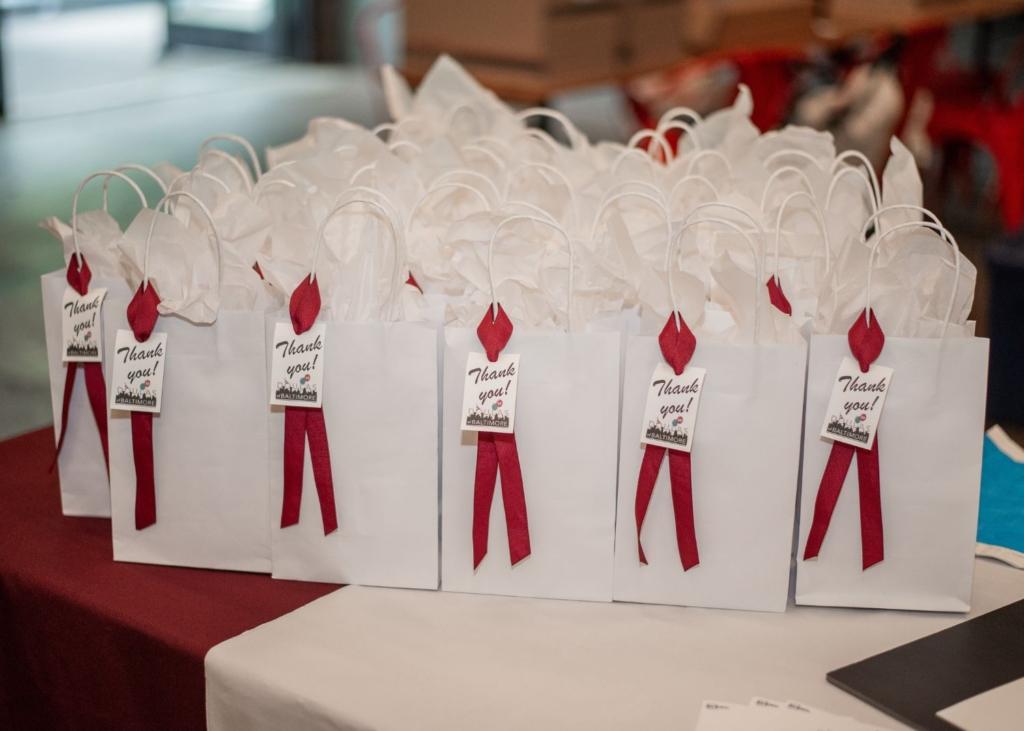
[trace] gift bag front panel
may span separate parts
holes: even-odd
[[[338,524],[338,529],[325,537],[309,453],[306,446],[299,524],[280,528],[283,481],[284,411],[274,406],[270,422],[271,531],[273,542],[273,576],[283,578],[408,588],[437,589],[439,581],[437,327],[418,323],[327,322],[323,407],[329,442]],[[268,317],[267,338],[272,338],[274,325],[281,317]]]
[[[215,324],[198,326],[174,316],[160,316],[154,331],[168,334],[161,413],[153,416],[153,446],[157,523],[140,531],[134,524],[135,480],[130,419],[128,412],[111,411],[111,483],[114,560],[269,573],[270,563],[267,404],[263,313],[221,311]],[[112,345],[118,328],[127,328],[123,307],[105,316],[105,340]],[[107,349],[108,373],[111,349]]]
[[[477,436],[460,428],[465,363],[469,352],[483,352],[474,329],[450,328],[445,331],[442,498],[442,588],[449,591],[604,601],[610,601],[613,555],[619,379],[619,335],[615,333],[514,333],[503,353],[521,355],[514,430],[522,469],[532,554],[511,567],[499,475],[490,512],[488,553],[476,571],[473,567],[472,524]]]
[[[75,383],[69,407],[69,422],[64,444],[57,462],[63,515],[75,516],[110,517],[109,481],[98,430],[88,399],[83,370],[79,368],[75,376]],[[63,395],[67,364],[62,360],[62,300],[67,287],[66,270],[62,269],[41,276],[44,325],[51,395],[55,441],[59,439],[62,413]],[[103,307],[123,310],[131,293],[122,281],[94,277],[89,288],[104,288],[108,290]],[[108,371],[104,367],[104,376],[108,378]],[[104,340],[104,349],[111,344]]]
[[[985,404],[988,341],[980,338],[921,339],[887,338],[877,363],[894,369],[878,429],[878,445],[885,560],[863,571],[856,459],[848,472],[817,560],[801,561],[812,519],[817,490],[833,443],[819,436],[839,362],[850,354],[846,336],[813,336],[809,364],[797,572],[796,599],[799,604],[947,611],[969,610],[976,537]]]
[[[684,572],[678,551],[667,455],[662,464],[643,526],[642,537],[648,565],[639,562],[635,516],[635,497],[644,448],[640,441],[646,396],[652,372],[663,359],[656,337],[634,336],[629,338],[623,397],[615,561],[615,600],[768,611],[784,611],[787,601],[798,468],[806,346],[802,345],[761,345],[698,344],[690,363],[706,370],[692,446],[692,489],[699,564]]]

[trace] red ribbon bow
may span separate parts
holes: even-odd
[[[89,362],[81,363],[72,361],[67,363],[62,405],[61,428],[55,455],[50,468],[51,472],[56,465],[65,440],[68,423],[69,410],[78,367],[82,367],[89,402],[100,438],[105,464],[109,476],[109,456],[105,382],[100,362]],[[80,295],[86,295],[91,281],[91,272],[83,254],[73,254],[68,264],[66,278],[70,287]]]
[[[329,446],[323,411],[321,407],[285,406],[284,459],[284,483],[281,519],[281,529],[299,522],[303,483],[305,448],[308,439],[313,476],[318,497],[325,536],[338,528]],[[312,327],[321,308],[321,298],[317,282],[310,276],[303,279],[293,292],[289,304],[289,314],[296,335],[306,332]]]
[[[639,559],[641,563],[648,564],[641,541],[641,531],[661,466],[667,450],[669,463],[669,473],[676,530],[677,546],[684,571],[700,564],[694,522],[692,491],[691,456],[688,452],[647,444],[639,474],[635,504],[635,513]],[[681,375],[692,356],[696,346],[696,339],[681,316],[671,313],[659,337],[659,343],[665,360],[672,368],[676,375]]]
[[[878,454],[879,437],[876,429],[874,442],[869,450],[834,441],[816,496],[813,518],[803,557],[807,560],[818,556],[840,493],[855,453],[857,460],[862,551],[862,568],[866,569],[884,560],[884,549]],[[882,350],[886,338],[875,316],[868,325],[866,309],[849,330],[848,339],[851,352],[857,360],[862,372],[867,372]]]
[[[781,286],[781,283],[777,275],[773,275],[766,284],[768,290],[770,302],[776,309],[788,316],[792,316],[792,307]]]
[[[135,522],[137,531],[144,529],[156,523],[155,487],[153,446],[153,414],[148,412],[130,411],[133,457],[136,479]],[[152,283],[142,282],[127,307],[127,321],[137,341],[142,343],[148,340],[157,321],[160,299]]]
[[[478,435],[478,445],[475,477],[472,533],[475,570],[486,555],[488,546],[490,508],[493,500],[497,477],[500,470],[502,492],[511,564],[514,565],[531,554],[528,518],[520,462],[514,433],[500,433],[481,431]],[[486,312],[477,329],[478,337],[490,362],[495,362],[512,335],[513,324],[499,304],[496,318],[492,316],[491,308]]]

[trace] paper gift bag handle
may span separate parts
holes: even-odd
[[[394,154],[398,149],[411,148],[415,154],[423,154],[423,149],[417,144],[408,140],[400,140],[389,144],[388,145],[388,150]]]
[[[168,186],[167,191],[175,191],[182,182],[186,180],[192,181],[197,176],[207,179],[215,183],[226,193],[231,193],[231,188],[223,179],[197,167],[189,171],[183,172],[174,178]]]
[[[217,284],[219,290],[223,274],[222,240],[211,213],[202,201],[192,193],[184,191],[172,191],[164,196],[153,209],[157,214],[162,210],[169,213],[171,200],[186,199],[194,202],[205,218],[212,232],[215,243],[215,254],[217,265]],[[148,289],[150,278],[150,249],[159,215],[154,215],[150,223],[144,243],[144,252],[142,290]]]
[[[494,147],[500,149],[500,154],[505,156],[505,158],[512,158],[512,152],[509,144],[506,140],[490,135],[481,135],[472,139],[463,146],[464,147],[471,145],[479,147],[484,147],[485,145],[491,145],[487,149]]]
[[[630,157],[636,157],[646,165],[647,169],[652,172],[659,167],[654,158],[647,152],[635,146],[634,138],[620,151],[614,160],[610,168],[610,172],[612,176],[620,175],[620,167],[625,160]],[[658,139],[659,144],[662,148],[663,152],[669,149],[668,145],[660,134],[650,130],[642,130],[640,132],[651,133],[647,136],[656,135],[650,139]]]
[[[823,166],[815,156],[805,150],[791,147],[787,147],[776,151],[768,155],[762,164],[767,168],[783,157],[797,157],[809,162],[815,167],[820,170],[824,170]]]
[[[258,181],[262,175],[262,170],[258,156],[252,144],[246,139],[239,135],[226,133],[209,136],[200,144],[198,156],[201,158],[206,151],[212,152],[211,144],[219,141],[232,142],[242,147],[247,154],[252,167],[253,180]]]
[[[595,241],[600,223],[608,209],[613,203],[626,198],[636,198],[651,202],[663,215],[666,228],[666,238],[671,237],[671,215],[665,203],[659,198],[644,192],[625,190],[610,196],[603,201],[598,209],[590,231],[590,240]],[[640,185],[640,181],[634,181],[629,185]]]
[[[685,174],[674,183],[671,188],[668,195],[668,202],[670,209],[675,199],[677,192],[685,185],[689,183],[701,183],[710,190],[715,200],[720,198],[719,192],[713,183],[707,177],[697,174]]]
[[[649,140],[646,152],[653,160],[652,146],[656,143],[662,155],[665,165],[669,164],[673,159],[672,149],[662,131],[647,128],[639,130],[632,135],[626,144],[627,148],[639,148],[639,144],[645,140]]]
[[[487,270],[491,301],[491,317],[495,320],[498,316],[498,306],[494,276],[493,257],[494,246],[501,229],[513,223],[523,221],[530,221],[541,224],[559,233],[565,242],[569,253],[569,263],[567,301],[567,331],[572,332],[572,308],[575,274],[575,249],[571,238],[561,226],[543,218],[528,215],[516,214],[502,219],[496,227],[489,241],[487,259]]]
[[[942,336],[946,334],[958,292],[961,269],[961,255],[957,242],[950,232],[940,223],[929,221],[912,221],[900,223],[878,235],[871,249],[868,265],[867,280],[865,295],[865,304],[866,322],[870,327],[871,321],[871,296],[872,276],[878,249],[882,241],[897,231],[910,228],[923,228],[935,231],[951,245],[953,249],[954,280],[951,294],[943,321]]]
[[[168,191],[167,186],[161,178],[150,168],[140,164],[128,163],[120,165],[113,169],[116,172],[125,172],[134,171],[144,174],[154,181],[160,189],[162,195]],[[111,175],[104,178],[102,193],[102,207],[104,211],[108,211],[108,195],[110,179]]]
[[[578,198],[572,185],[563,172],[550,164],[532,161],[527,161],[512,170],[506,180],[504,201],[509,202],[512,183],[516,177],[526,171],[535,170],[539,171],[547,183],[552,182],[546,177],[545,173],[552,175],[565,189],[569,197],[571,219],[574,226],[579,224],[579,207]]]
[[[747,231],[734,222],[723,218],[708,217],[704,218],[687,219],[671,240],[666,250],[665,265],[668,280],[670,301],[677,329],[682,328],[680,315],[673,282],[671,265],[674,260],[673,255],[678,256],[678,249],[685,234],[689,229],[700,224],[713,223],[729,228],[742,236],[750,249],[755,265],[755,282],[753,344],[757,345],[760,319],[760,290],[763,273],[762,263],[758,256],[757,247]]]
[[[443,181],[443,182],[432,185],[416,202],[410,209],[405,228],[407,238],[412,230],[412,223],[422,207],[429,198],[435,193],[446,190],[464,190],[474,195],[483,205],[484,210],[488,211],[491,210],[491,203],[482,191],[466,183],[455,181]]]
[[[270,178],[263,176],[255,187],[254,201],[259,201],[262,196],[270,189],[277,187],[282,187],[290,189],[294,189],[298,187],[295,182],[282,178]]]
[[[758,234],[762,243],[761,251],[759,260],[754,246],[755,256],[755,269],[759,269],[759,274],[763,272],[765,268],[767,249],[767,238],[766,233],[761,223],[745,209],[734,204],[723,202],[715,201],[700,204],[692,208],[683,220],[684,225],[692,219],[699,212],[712,209],[728,210],[738,214],[749,222]]]
[[[531,107],[520,111],[516,115],[518,120],[525,123],[528,119],[535,118],[543,118],[552,120],[558,122],[562,127],[566,135],[570,148],[574,150],[578,148],[577,142],[586,138],[572,122],[571,122],[567,116],[556,110],[544,107]],[[544,135],[550,140],[554,141],[550,135]]]
[[[866,244],[868,239],[868,232],[873,225],[881,230],[882,217],[887,213],[895,211],[907,211],[919,213],[926,217],[934,223],[942,225],[940,220],[936,214],[924,207],[913,204],[892,204],[887,206],[879,208],[870,216],[866,220],[861,229],[860,238],[862,244]]]
[[[826,212],[830,210],[833,196],[839,182],[847,175],[853,175],[860,178],[863,182],[866,188],[868,200],[873,212],[877,213],[879,209],[879,204],[874,193],[871,183],[867,175],[861,168],[850,166],[845,166],[839,170],[832,176],[827,192],[825,205],[824,209]]]
[[[704,121],[703,116],[690,107],[682,106],[677,106],[669,109],[661,116],[657,125],[658,129],[662,129],[671,122],[681,117],[686,117],[692,120],[694,125],[698,125]]]
[[[837,169],[845,162],[852,160],[859,162],[867,172],[876,206],[876,208],[881,206],[881,188],[874,167],[865,155],[858,150],[851,150],[842,151],[838,154],[830,166],[829,173],[834,177],[837,173]],[[849,164],[853,167],[853,162]]]
[[[382,133],[387,131],[389,140],[396,132],[401,131],[403,127],[420,125],[421,129],[425,124],[423,120],[413,115],[410,115],[397,122],[384,122],[377,125],[370,130],[371,134],[384,140]],[[351,125],[355,129],[363,129],[357,125]]]
[[[704,149],[697,134],[696,125],[679,120],[671,120],[665,123],[659,123],[656,129],[667,140],[667,133],[673,130],[677,130],[681,133],[677,145],[677,151],[674,157],[677,159],[681,156],[679,149],[684,141],[689,141],[692,145],[695,152]],[[685,133],[685,137],[681,134]]]
[[[772,278],[778,281],[778,276],[780,252],[780,242],[784,215],[791,202],[799,198],[806,198],[811,204],[810,209],[821,233],[825,252],[825,273],[828,274],[831,270],[831,250],[828,231],[822,212],[812,195],[804,191],[795,191],[787,196],[779,207],[776,219],[776,225],[773,258],[773,271]]]
[[[122,172],[115,170],[105,170],[92,173],[84,178],[79,184],[72,199],[71,224],[74,255],[81,267],[82,259],[78,237],[78,206],[80,196],[87,184],[94,179],[102,177],[106,180],[115,177],[123,181],[131,187],[137,195],[143,208],[148,206],[145,196],[140,187],[132,179]]]
[[[432,186],[455,179],[458,176],[471,179],[478,182],[493,195],[494,204],[499,204],[504,200],[504,196],[492,179],[479,172],[468,168],[459,168],[449,170],[436,177],[431,183]]]
[[[499,155],[489,148],[475,141],[463,145],[459,148],[460,152],[474,152],[482,155],[486,157],[503,173],[507,171],[507,164]]]
[[[482,131],[484,125],[482,122],[482,116],[479,110],[475,107],[465,102],[454,105],[447,113],[444,124],[444,129],[447,134],[451,132],[459,115],[467,112],[471,114],[474,120],[477,131]]]
[[[655,184],[641,180],[627,180],[613,185],[604,195],[598,208],[606,204],[608,200],[629,189],[634,188],[639,188],[657,198],[664,206],[668,202],[662,189]],[[595,220],[599,220],[600,216],[595,216]]]
[[[814,195],[814,189],[809,179],[804,171],[792,165],[786,165],[776,169],[769,176],[765,183],[760,201],[760,205],[759,209],[763,214],[767,212],[766,208],[768,197],[772,190],[774,184],[780,179],[782,175],[789,174],[796,175],[804,185],[807,192],[812,196]]]
[[[223,160],[229,164],[237,173],[246,191],[251,192],[253,184],[246,166],[235,157],[219,149],[212,148],[205,151],[196,167],[202,170],[203,163],[210,158],[215,158]]]
[[[402,228],[392,210],[380,201],[361,197],[352,197],[336,204],[332,209],[322,220],[318,229],[309,278],[309,282],[315,282],[320,255],[328,224],[343,213],[349,208],[358,205],[363,205],[375,210],[383,216],[390,230],[394,244],[393,282],[387,309],[388,315],[388,320],[394,320],[396,307],[403,281],[401,275],[402,260],[404,249],[404,239],[402,235]]]
[[[733,171],[731,163],[727,157],[720,151],[712,149],[701,149],[690,158],[685,171],[686,176],[692,174],[698,163],[708,159],[713,159],[719,161],[726,169],[729,177],[733,178]]]

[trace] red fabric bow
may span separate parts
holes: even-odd
[[[317,492],[325,536],[338,528],[328,437],[322,407],[285,406],[284,459],[284,483],[281,520],[282,529],[299,522],[303,483],[305,448],[308,439],[314,481]],[[321,298],[317,282],[310,276],[303,279],[293,292],[289,302],[289,313],[295,334],[304,333],[312,327],[321,308]]]
[[[792,307],[782,288],[777,275],[773,275],[768,281],[766,285],[768,290],[770,302],[776,309],[788,316],[792,316]]]
[[[55,455],[49,470],[52,471],[56,465],[66,437],[70,405],[78,367],[82,368],[89,402],[99,434],[105,464],[109,475],[109,457],[105,383],[101,363],[97,362],[67,362],[62,407],[61,426]],[[80,254],[73,254],[70,259],[66,273],[67,282],[72,289],[82,296],[87,294],[91,277],[91,272],[84,256]]]
[[[474,569],[478,567],[488,551],[489,518],[497,477],[500,471],[502,492],[511,565],[514,565],[531,554],[528,518],[520,462],[514,433],[498,433],[482,431],[478,433],[478,444],[475,476],[472,532]],[[476,330],[489,361],[495,362],[512,335],[513,324],[499,304],[496,317],[492,317],[492,309],[488,309]]]
[[[862,568],[866,569],[884,560],[884,547],[878,452],[879,437],[876,429],[873,445],[869,450],[834,441],[816,496],[813,517],[806,544],[803,559],[807,560],[818,556],[843,485],[855,453],[857,458],[862,552]],[[871,324],[867,323],[867,310],[864,310],[848,332],[848,340],[851,352],[857,360],[862,372],[867,372],[884,347],[884,333],[876,317],[872,315]]]
[[[156,523],[155,487],[153,445],[153,413],[132,411],[130,415],[131,424],[133,457],[136,477],[135,523],[137,531],[144,529]],[[137,341],[141,343],[148,340],[157,321],[160,299],[152,283],[142,282],[127,307],[127,321]]]
[[[669,473],[676,531],[677,546],[684,571],[700,564],[694,522],[692,491],[691,456],[688,452],[647,444],[639,473],[635,503],[635,514],[639,559],[641,563],[648,564],[641,542],[641,531],[661,466],[667,451],[669,463]],[[680,314],[677,325],[676,313],[671,313],[659,337],[659,343],[665,359],[677,376],[682,374],[696,347],[696,339]]]

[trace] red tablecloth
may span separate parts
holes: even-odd
[[[113,562],[109,520],[62,517],[56,476],[47,472],[54,453],[53,431],[48,428],[0,443],[0,729],[204,729],[204,655],[213,645],[290,611],[335,589],[333,585],[280,581],[260,575],[120,563]]]

